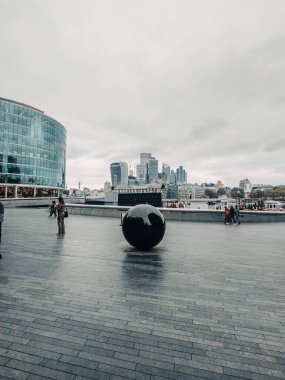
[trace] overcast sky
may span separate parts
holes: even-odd
[[[237,186],[240,179],[248,178],[254,183],[285,184],[285,0],[73,0],[0,0],[0,96],[23,102],[43,110],[63,124],[67,130],[67,186],[72,187],[81,182],[82,186],[99,188],[110,178],[110,163],[119,160],[128,162],[132,167],[139,162],[139,152],[149,152],[159,160],[160,165],[165,161],[174,169],[181,164],[187,169],[189,182],[194,183],[223,181],[224,185]]]

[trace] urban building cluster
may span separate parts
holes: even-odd
[[[91,190],[85,186],[81,191],[79,183],[79,189],[70,189],[66,195],[83,196],[92,204],[113,204],[120,205],[124,201],[128,200],[128,205],[134,205],[130,202],[149,203],[154,204],[158,198],[156,196],[160,193],[161,204],[166,207],[181,207],[206,209],[211,208],[220,209],[227,204],[237,204],[242,208],[258,207],[258,200],[262,199],[266,200],[271,199],[279,200],[284,203],[285,197],[285,185],[274,186],[267,184],[254,184],[248,179],[244,179],[240,180],[236,187],[231,187],[225,186],[220,179],[215,183],[210,182],[196,183],[188,183],[186,170],[181,166],[175,170],[171,170],[170,166],[164,163],[161,172],[158,171],[158,165],[149,164],[149,161],[156,160],[151,154],[142,153],[140,163],[134,168],[137,170],[129,169],[126,162],[115,162],[110,165],[110,171],[111,181],[106,181],[102,189]],[[276,207],[276,203],[272,202],[267,208]],[[138,171],[142,174],[139,180],[137,175]]]
[[[159,161],[150,153],[140,153],[140,162],[135,166],[135,170],[129,169],[127,162],[118,161],[118,162],[111,163],[110,167],[111,181],[111,187],[132,185],[163,184],[182,184],[187,183],[187,173],[183,166],[179,166],[176,170],[171,170],[171,166],[163,162],[161,171],[159,171]]]
[[[106,181],[104,185],[104,189],[98,190],[92,190],[85,188],[81,191],[77,192],[77,195],[89,196],[107,203],[117,203],[119,194],[126,193],[155,193],[160,192],[164,201],[169,202],[179,202],[186,205],[195,199],[220,198],[251,198],[252,192],[263,191],[273,189],[273,185],[257,184],[252,184],[249,179],[242,179],[237,186],[233,188],[225,186],[220,179],[216,183],[206,182],[200,184],[189,182],[186,170],[182,165],[173,170],[169,164],[163,163],[159,171],[159,161],[150,153],[140,153],[140,162],[132,168],[129,168],[128,163],[123,161],[114,162],[110,164],[110,181]]]
[[[48,116],[41,110],[26,104],[0,97],[0,198],[47,197],[55,197],[61,194],[72,196],[85,196],[103,200],[107,203],[115,203],[119,193],[161,193],[163,199],[187,203],[191,199],[227,197],[238,198],[249,198],[254,193],[270,192],[277,187],[270,185],[254,184],[248,179],[242,179],[237,187],[231,188],[223,185],[220,180],[215,183],[203,183],[199,184],[190,182],[183,164],[173,170],[169,164],[164,163],[160,166],[158,160],[150,153],[140,153],[139,162],[135,167],[129,168],[127,162],[118,161],[110,164],[110,181],[105,182],[104,189],[92,190],[86,187],[81,188],[80,181],[77,188],[66,189],[66,128],[56,120]],[[279,189],[284,192],[285,186],[279,185]]]

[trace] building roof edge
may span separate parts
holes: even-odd
[[[20,105],[31,109],[44,114],[44,111],[31,106],[24,103],[20,102],[5,98],[0,97],[0,100],[6,101],[12,103]]]

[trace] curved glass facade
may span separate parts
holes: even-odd
[[[65,185],[66,157],[66,130],[62,124],[44,114],[44,112],[24,104],[1,98],[0,99],[0,186],[6,184],[22,186],[26,185],[30,188],[34,187],[59,188],[63,189]]]

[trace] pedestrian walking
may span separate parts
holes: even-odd
[[[239,213],[239,209],[237,205],[236,204],[234,211],[235,211],[234,218],[234,223],[236,224],[240,224]]]
[[[58,231],[57,235],[64,235],[65,233],[65,225],[64,221],[65,213],[65,203],[62,197],[61,196],[58,198],[58,202],[56,207],[57,213]]]
[[[233,206],[230,207],[230,213],[229,211],[230,215],[230,223],[234,224],[234,222],[235,210]]]
[[[224,224],[229,224],[230,218],[230,210],[226,205],[225,207],[224,220]]]

